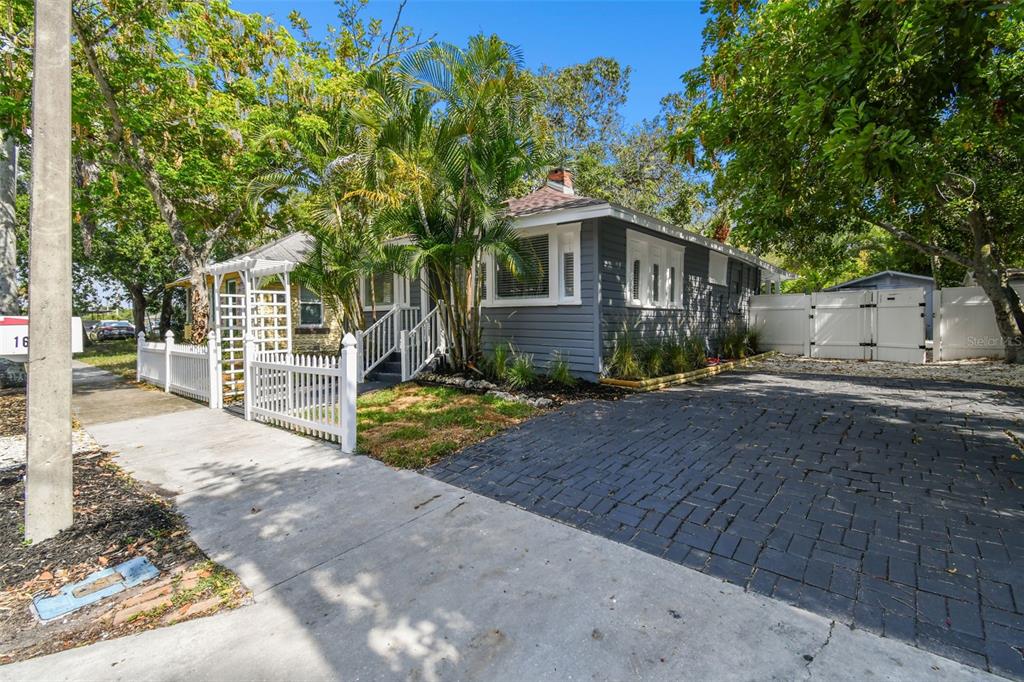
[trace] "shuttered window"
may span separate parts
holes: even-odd
[[[498,299],[537,298],[547,298],[549,294],[549,236],[545,234],[519,239],[525,265],[524,271],[517,277],[500,263],[496,263],[496,294]]]
[[[481,300],[486,300],[488,291],[487,288],[487,265],[486,261],[480,261],[477,273],[480,289],[480,296]]]
[[[630,230],[627,233],[627,286],[625,294],[628,305],[635,306],[666,308],[677,308],[682,306],[682,283],[680,279],[684,264],[684,247],[673,242]]]
[[[372,307],[391,306],[394,302],[394,277],[393,273],[388,272],[386,273],[376,273],[369,277],[364,278],[363,301],[365,307]]]
[[[563,285],[562,298],[570,298],[575,296],[575,253],[569,251],[562,254],[562,279]]]
[[[632,260],[631,289],[631,300],[638,303],[641,301],[640,283],[641,271],[641,261],[637,259]]]

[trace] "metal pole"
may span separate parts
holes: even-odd
[[[32,127],[33,139],[31,189],[29,286],[30,318],[29,380],[27,394],[27,454],[25,538],[35,543],[52,537],[73,523],[71,420],[71,230],[71,121],[70,0],[36,0],[33,60]]]

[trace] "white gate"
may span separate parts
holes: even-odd
[[[873,342],[873,328],[870,312],[874,291],[842,291],[838,292],[817,292],[811,295],[810,356],[814,358],[847,359],[867,360],[872,358],[871,349]]]
[[[925,343],[924,288],[902,288],[897,289],[818,292],[813,294],[753,295],[750,306],[752,324],[760,335],[759,344],[764,348],[792,354],[800,354],[816,358],[893,361],[923,363],[926,356]]]
[[[875,292],[874,323],[875,334],[873,352],[873,359],[877,360],[923,364],[926,358],[925,334],[926,330],[924,289],[916,287],[880,290]]]
[[[257,351],[255,340],[247,343],[247,373],[245,389],[245,418],[263,421],[306,434],[341,443],[343,451],[350,453],[354,451],[356,443],[356,402],[358,370],[354,335],[347,334],[343,340],[343,349],[340,356],[297,355],[284,351]]]

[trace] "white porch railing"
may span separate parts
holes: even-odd
[[[359,369],[358,381],[363,383],[366,375],[382,362],[392,353],[399,350],[401,334],[417,325],[421,314],[419,308],[403,306],[391,309],[365,330],[357,331],[355,335]]]
[[[250,420],[254,418],[306,434],[341,443],[343,452],[353,453],[356,443],[356,383],[357,373],[356,340],[350,333],[343,339],[343,349],[340,356],[317,356],[275,352],[257,352],[253,340],[246,343],[247,373],[245,385],[245,418]]]
[[[208,403],[211,408],[219,407],[221,400],[221,388],[219,346],[215,333],[211,332],[207,345],[175,343],[173,331],[168,331],[163,343],[146,341],[143,333],[138,334],[137,345],[136,380],[145,381],[162,387],[165,392],[171,392]]]
[[[402,362],[402,381],[408,381],[421,371],[442,349],[444,341],[437,307],[408,331],[402,331],[400,337],[400,346]]]

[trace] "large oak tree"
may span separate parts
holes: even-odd
[[[856,242],[873,230],[881,230],[924,254],[969,269],[991,300],[1008,361],[1024,361],[1024,310],[1007,277],[1007,269],[1022,262],[1024,242],[1024,5],[963,1],[795,0],[767,3],[754,0],[708,0],[704,63],[684,76],[689,104],[677,118],[673,146],[677,153],[713,175],[716,199],[729,208],[738,240],[756,248],[827,261],[842,242]]]

